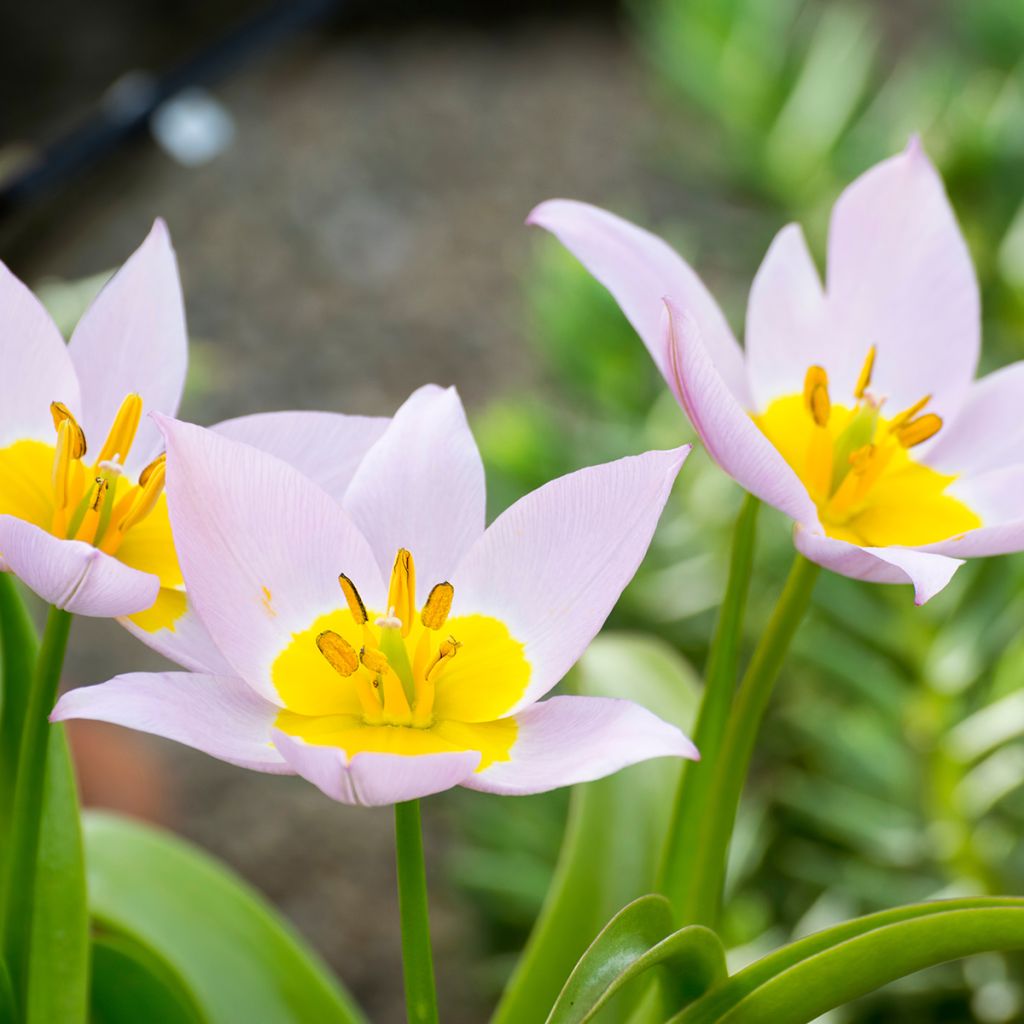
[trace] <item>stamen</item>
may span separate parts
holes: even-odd
[[[126,532],[151,513],[156,506],[164,488],[166,469],[166,462],[158,459],[153,463],[144,483],[138,490],[135,500],[128,512],[118,524],[118,528],[121,533]]]
[[[321,653],[335,671],[344,677],[351,676],[358,668],[360,663],[359,656],[355,650],[344,638],[334,631],[327,630],[317,635],[316,644]]]
[[[910,448],[922,443],[932,437],[942,428],[943,422],[940,416],[933,413],[928,413],[901,426],[895,430],[896,438],[903,447]]]
[[[810,367],[805,375],[804,396],[806,406],[814,421],[820,427],[825,427],[828,423],[831,411],[827,374],[823,367],[815,365]]]
[[[441,665],[455,656],[462,644],[451,637],[441,643],[438,653],[428,667],[423,678],[429,679],[433,672]]]
[[[77,439],[74,433],[74,429],[70,421],[62,420],[57,428],[57,440],[52,473],[52,483],[54,494],[55,509],[61,510],[67,505],[69,474],[74,457],[72,453]]]
[[[86,451],[86,441],[84,432],[69,409],[62,403],[53,401],[50,407],[55,429],[59,432],[62,423],[68,422],[72,428],[74,442],[72,446],[71,458],[76,459],[82,458]]]
[[[872,345],[869,349],[868,354],[862,367],[854,392],[855,397],[859,400],[863,398],[866,391],[870,384],[876,356],[876,346]]]
[[[892,420],[889,426],[890,432],[894,432],[899,428],[907,424],[914,417],[931,401],[932,395],[928,394],[900,413]]]
[[[140,486],[145,487],[151,475],[159,469],[165,469],[166,463],[166,454],[161,454],[143,469],[139,475],[138,482]]]
[[[397,553],[391,577],[387,602],[389,611],[399,618],[402,624],[401,631],[402,636],[407,637],[411,629],[415,611],[415,568],[411,553],[402,547]]]
[[[446,581],[433,586],[421,614],[422,625],[431,630],[440,630],[444,625],[450,612],[453,600],[454,590],[453,586]]]
[[[382,690],[383,715],[384,721],[389,724],[409,724],[412,719],[411,707],[400,678],[391,666],[387,658],[381,651],[365,646],[360,653],[361,662],[377,676],[376,684]]]
[[[340,573],[338,581],[347,603],[350,612],[357,625],[366,625],[368,618],[366,608],[356,588],[348,576]]]
[[[135,437],[141,419],[143,399],[137,394],[129,394],[123,401],[116,415],[109,433],[99,455],[97,462],[111,461],[117,459],[122,462],[126,459]]]

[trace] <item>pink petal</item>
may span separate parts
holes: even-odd
[[[792,224],[779,231],[754,278],[749,299],[745,338],[747,369],[754,406],[761,411],[776,397],[802,393],[806,371],[811,365],[822,365],[831,370],[836,350],[828,344],[832,333],[825,321],[826,307],[821,281],[799,225]]]
[[[49,406],[52,401],[61,401],[77,414],[80,407],[79,383],[63,338],[44,307],[25,285],[0,262],[0,439],[0,448],[22,439],[35,439],[55,443],[55,433]]]
[[[949,420],[957,412],[966,395],[976,369],[980,344],[980,312],[978,287],[969,254],[940,178],[915,138],[903,153],[874,166],[845,190],[833,208],[828,247],[827,287],[831,322],[837,335],[829,342],[848,354],[847,366],[835,382],[838,395],[849,395],[869,345],[877,345],[873,390],[887,397],[887,409],[902,409],[929,393],[933,397],[929,407]]]
[[[689,265],[662,239],[602,209],[577,201],[557,199],[544,202],[531,212],[526,223],[539,226],[553,233],[602,285],[610,291],[645,344],[659,369],[668,379],[669,371],[663,342],[662,299],[668,295],[700,321],[710,357],[728,389],[744,404],[750,404],[742,353],[717,303]]]
[[[1003,467],[955,481],[949,492],[962,500],[981,517],[984,526],[957,537],[927,546],[925,550],[959,558],[992,556],[1024,550],[1024,464]]]
[[[368,544],[338,504],[293,467],[256,449],[194,425],[158,417],[168,443],[167,492],[170,517],[187,592],[217,648],[245,681],[270,700],[279,701],[270,678],[270,665],[296,632],[309,628],[317,617],[342,605],[337,576],[343,571],[353,579],[370,607],[381,607],[385,588]]]
[[[152,606],[159,590],[159,581],[156,576],[130,568],[112,557],[81,541],[59,539],[30,523],[9,515],[0,515],[0,551],[6,564],[23,582],[48,603],[76,614],[95,617],[113,617],[135,613]]]
[[[388,418],[348,415],[310,411],[282,411],[242,416],[216,424],[211,429],[234,440],[244,442],[271,454],[290,464],[311,479],[338,501],[342,499],[361,460],[384,432],[389,422]]]
[[[427,588],[449,578],[457,562],[483,532],[485,521],[485,490],[483,465],[455,388],[444,390],[431,385],[418,389],[397,412],[386,431],[361,462],[344,499],[344,505],[369,542],[384,576],[389,578],[397,550],[404,547],[413,553],[418,581]]]
[[[144,242],[112,278],[79,321],[68,346],[82,385],[83,425],[91,452],[98,452],[127,393],[137,393],[143,398],[143,412],[176,413],[184,385],[187,362],[187,337],[182,296],[175,257],[165,224],[158,219]],[[153,422],[144,415],[125,468],[133,476],[159,453],[160,437]]]
[[[103,684],[75,689],[60,698],[51,716],[52,721],[83,719],[108,722],[174,740],[241,767],[278,774],[292,774],[291,769],[271,743],[271,729],[279,709],[262,698],[238,678],[176,672],[122,674]]]
[[[1020,413],[1024,405],[1024,362],[1017,362],[994,372],[972,384],[963,407],[951,422],[947,422],[930,446],[924,461],[945,473],[960,474],[977,474],[1019,461],[1024,451],[1024,416]]]
[[[177,664],[191,671],[221,676],[234,675],[233,669],[218,649],[191,602],[187,600],[185,612],[174,622],[173,627],[150,631],[137,626],[130,618],[122,617],[117,621],[130,633],[153,650]]]
[[[805,487],[788,464],[730,392],[707,354],[697,323],[670,300],[666,300],[667,316],[664,324],[673,372],[671,382],[677,398],[684,407],[710,454],[723,469],[754,495],[781,510],[798,522],[817,525],[817,511]]]
[[[886,547],[863,548],[819,534],[798,525],[794,537],[796,547],[806,558],[842,575],[871,582],[893,584],[910,583],[914,586],[916,604],[922,605],[946,586],[963,561],[930,551],[890,546]]]
[[[548,483],[520,500],[497,519],[460,564],[452,580],[455,592],[453,615],[480,613],[495,616],[507,625],[513,637],[522,642],[532,670],[527,692],[508,713],[532,703],[553,687],[572,666],[600,628],[645,555],[665,503],[690,446],[670,451],[657,451],[582,470]]]
[[[525,709],[515,716],[519,730],[508,761],[497,761],[462,782],[468,788],[507,795],[526,795],[601,778],[632,764],[663,756],[699,759],[697,750],[681,731],[632,701],[593,697],[559,696]]]
[[[334,747],[307,744],[300,739],[275,730],[274,738],[277,748],[296,772],[314,784],[329,797],[346,804],[365,806],[382,806],[420,798],[453,788],[473,773],[481,758],[480,752],[466,751],[408,756],[366,752],[357,754],[349,761],[344,751]]]

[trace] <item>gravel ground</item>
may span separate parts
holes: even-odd
[[[202,423],[254,410],[303,407],[386,414],[421,382],[455,383],[472,409],[502,393],[538,385],[524,337],[521,280],[533,240],[521,222],[534,202],[562,193],[625,208],[641,205],[650,186],[639,160],[657,134],[640,75],[624,43],[603,27],[538,25],[492,34],[453,31],[303,40],[272,60],[237,76],[217,92],[236,120],[236,144],[215,162],[186,171],[146,144],[135,148],[70,189],[7,254],[15,270],[35,283],[49,276],[75,278],[117,265],[140,240],[155,214],[167,219],[179,252],[193,337],[193,372],[183,414]],[[78,730],[86,798],[163,820],[228,861],[278,904],[343,977],[376,1022],[403,1019],[389,812],[340,808],[300,781],[242,772],[175,745],[100,726]],[[486,1011],[459,966],[475,953],[471,916],[435,874],[432,898],[439,981],[447,1021],[479,1021]],[[79,683],[158,664],[111,624],[82,621],[76,626],[68,682]],[[435,866],[445,856],[444,802],[427,805],[427,843]]]

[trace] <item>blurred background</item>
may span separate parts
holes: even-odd
[[[250,411],[300,407],[387,415],[421,382],[458,385],[487,462],[491,514],[555,474],[692,436],[615,305],[558,246],[522,227],[531,206],[556,194],[591,200],[667,236],[694,263],[740,330],[748,283],[777,228],[799,218],[820,257],[829,207],[843,184],[919,132],[946,180],[981,277],[985,315],[984,370],[1024,356],[1024,6],[1017,0],[627,0],[621,3],[299,2],[267,7],[243,0],[71,4],[65,0],[5,12],[0,153],[0,257],[42,294],[65,330],[159,214],[168,221],[180,261],[192,339],[190,380],[182,414],[203,424]],[[1018,557],[967,566],[939,599],[916,610],[906,588],[871,588],[826,575],[767,722],[737,835],[725,927],[735,964],[844,917],[939,894],[1023,891],[1024,561]],[[402,1019],[390,813],[338,807],[300,781],[242,772],[179,746],[109,727],[81,726],[73,733],[85,800],[164,823],[223,858],[275,902],[337,970],[375,1021]],[[460,1024],[487,1016],[537,917],[559,855],[570,800],[567,794],[505,800],[460,792],[429,801],[426,812],[439,983],[447,1020]],[[637,635],[693,692],[720,594],[739,491],[699,454],[687,465],[646,564],[611,618],[608,641],[568,685],[588,687],[588,672],[625,696],[642,683],[617,670],[615,640]],[[838,1022],[1024,1021],[1022,965],[994,955],[920,975],[830,1017]],[[114,625],[79,620],[66,682],[72,686],[159,664]],[[780,586],[791,551],[785,524],[765,512],[748,631],[753,638]],[[625,773],[624,786],[646,786],[651,777]]]

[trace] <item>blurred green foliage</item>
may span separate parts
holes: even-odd
[[[647,208],[634,197],[601,197],[608,205],[666,236],[691,260],[734,315],[772,233],[793,218],[804,223],[813,249],[823,253],[828,211],[841,187],[874,162],[900,150],[915,130],[941,169],[972,251],[984,293],[986,370],[1024,356],[1024,5],[1017,0],[883,4],[842,0],[631,0],[637,54],[648,66],[661,124],[650,151],[651,174],[660,187]],[[848,917],[939,895],[1024,892],[1024,742],[1024,559],[1016,556],[966,565],[947,591],[924,608],[915,608],[908,588],[871,587],[825,573],[763,732],[734,843],[724,933],[732,970],[784,942]],[[694,437],[645,352],[607,293],[549,239],[540,237],[526,293],[529,331],[547,378],[539,393],[507,399],[485,411],[474,425],[485,454],[495,511],[552,477],[586,465]],[[699,450],[684,470],[649,557],[609,624],[657,634],[700,668],[724,581],[727,545],[741,496]],[[451,872],[469,889],[494,956],[489,982],[496,990],[537,915],[555,860],[566,804],[561,795],[519,799],[482,821],[486,808],[470,795],[449,805],[463,836]],[[827,1017],[834,1023],[1024,1020],[1023,964],[995,954],[917,975]],[[747,629],[749,646],[782,583],[792,546],[781,517],[765,514]]]

